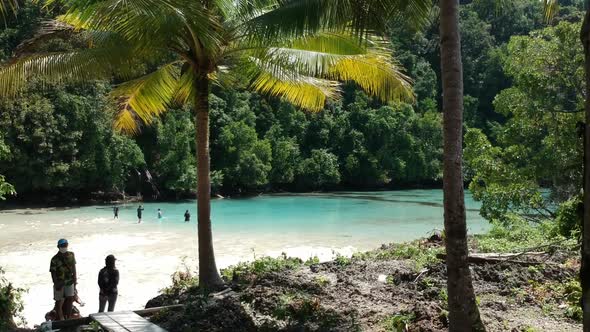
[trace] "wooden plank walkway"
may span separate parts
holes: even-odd
[[[148,321],[132,311],[121,311],[117,312],[110,312],[91,314],[90,317],[101,325],[107,332],[167,332],[167,331]]]

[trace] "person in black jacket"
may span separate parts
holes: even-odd
[[[98,284],[100,289],[99,298],[99,312],[104,312],[105,306],[108,301],[108,311],[110,312],[114,311],[118,295],[118,291],[117,287],[119,282],[119,271],[116,269],[115,264],[116,258],[112,255],[108,255],[105,260],[105,267],[100,270],[98,277]]]

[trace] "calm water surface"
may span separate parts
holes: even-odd
[[[170,283],[170,274],[186,265],[191,269],[196,266],[196,204],[194,200],[180,203],[145,203],[142,224],[137,224],[136,212],[137,204],[120,206],[119,220],[114,220],[111,206],[97,206],[63,209],[27,209],[0,211],[0,266],[6,270],[8,278],[17,285],[30,289],[25,298],[25,315],[30,326],[42,321],[44,313],[51,308],[51,279],[48,271],[50,258],[56,252],[55,243],[61,237],[68,237],[78,262],[80,296],[88,303],[82,310],[83,315],[97,311],[97,297],[96,274],[103,265],[105,255],[113,253],[120,259],[118,265],[121,272],[120,300],[117,304],[119,310],[139,309],[163,287]],[[218,268],[261,255],[278,255],[282,252],[305,259],[317,254],[322,260],[330,259],[336,252],[347,255],[355,251],[374,248],[384,243],[405,241],[425,236],[433,230],[443,228],[442,190],[408,190],[380,192],[348,192],[294,195],[267,195],[242,199],[220,199],[212,201],[212,222]],[[487,222],[480,217],[478,211],[479,206],[467,192],[466,200],[468,225],[471,234],[487,230]],[[190,223],[184,223],[183,213],[188,209],[192,216]],[[163,220],[157,220],[157,208],[163,210]]]

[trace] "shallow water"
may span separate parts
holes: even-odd
[[[87,304],[81,310],[83,315],[97,311],[98,296],[97,273],[104,264],[104,257],[112,252],[119,260],[117,264],[121,274],[120,295],[117,305],[118,310],[139,309],[162,288],[170,284],[170,274],[186,265],[192,270],[197,266],[196,215],[196,201],[178,203],[144,203],[143,223],[137,224],[136,214],[137,204],[120,206],[119,219],[113,219],[112,208],[108,206],[93,206],[63,209],[25,209],[0,211],[0,266],[5,269],[7,278],[17,286],[29,289],[25,297],[25,316],[30,326],[42,321],[45,313],[52,308],[51,278],[49,272],[49,260],[56,251],[56,241],[63,236],[69,240],[71,250],[76,253],[80,296]],[[217,262],[219,268],[261,255],[277,256],[282,252],[305,259],[317,255],[322,260],[328,260],[337,252],[348,256],[355,251],[374,248],[384,243],[405,241],[425,236],[434,229],[443,229],[441,190],[407,190],[380,192],[348,192],[296,195],[269,195],[240,199],[220,199],[212,201],[212,221]],[[487,222],[478,215],[479,206],[467,192],[468,225],[470,233],[478,233],[487,230]],[[192,216],[190,223],[184,223],[183,214],[188,209]],[[157,208],[163,209],[163,220],[157,220]]]

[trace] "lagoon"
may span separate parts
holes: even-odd
[[[49,261],[56,251],[56,241],[65,236],[70,242],[70,249],[77,255],[80,297],[87,303],[80,311],[85,315],[97,311],[98,296],[97,275],[107,254],[114,254],[119,260],[117,264],[121,274],[120,297],[117,303],[117,310],[139,309],[162,288],[170,284],[170,276],[175,270],[187,268],[193,270],[197,267],[196,206],[195,200],[171,203],[144,203],[143,223],[137,224],[136,211],[138,204],[120,205],[119,219],[113,219],[112,206],[93,206],[66,208],[22,209],[0,211],[0,265],[6,272],[6,277],[16,285],[30,290],[25,295],[25,316],[30,326],[42,322],[45,313],[52,308],[51,278],[49,272]],[[335,253],[350,255],[356,251],[372,249],[384,243],[406,241],[426,236],[434,230],[443,230],[442,190],[404,190],[400,191],[320,193],[308,194],[278,194],[236,199],[217,199],[212,201],[212,219],[215,251],[219,268],[262,255],[278,256],[282,252],[305,259],[316,255],[322,260],[331,259]],[[479,206],[467,191],[466,202],[469,233],[482,233],[488,228],[488,223],[479,216]],[[192,217],[190,223],[185,223],[183,218],[184,210],[189,210]],[[157,220],[157,208],[163,211],[163,219]]]

